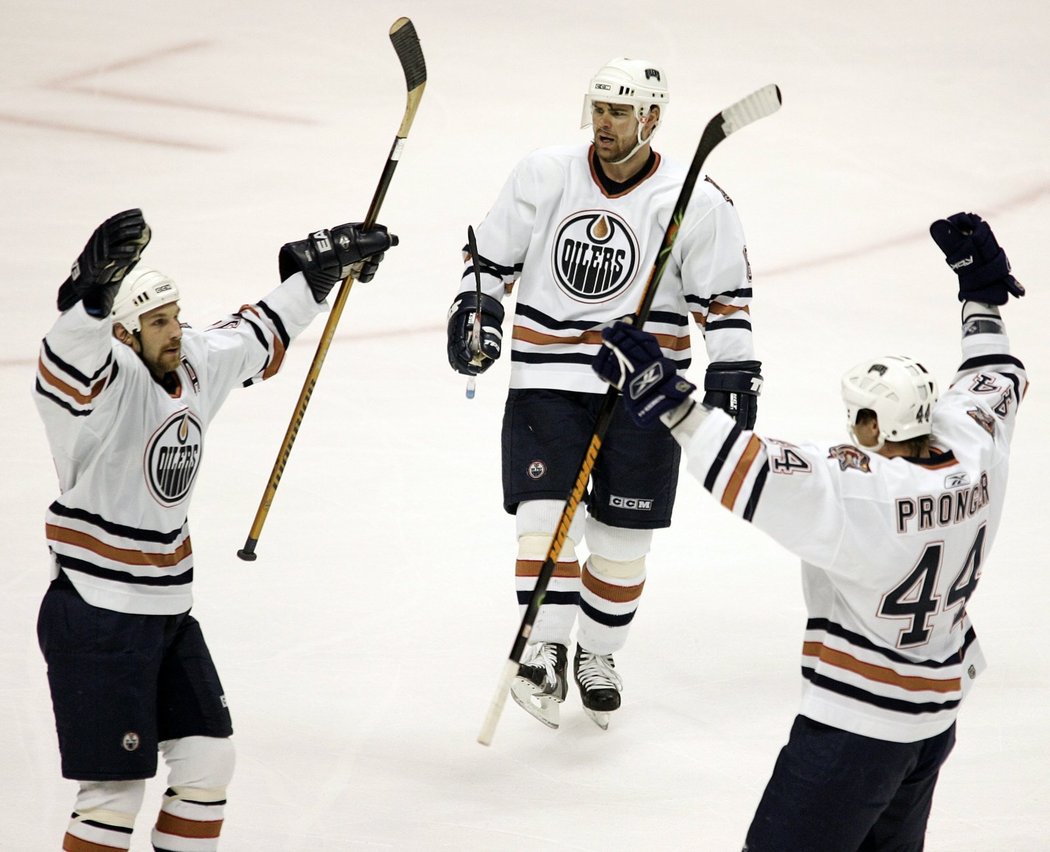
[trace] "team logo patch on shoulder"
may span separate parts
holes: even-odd
[[[184,500],[190,492],[198,470],[202,451],[203,431],[200,423],[192,413],[184,409],[171,416],[153,435],[148,442],[144,456],[144,473],[148,487],[154,499],[163,506],[174,506]]]
[[[138,733],[132,731],[124,734],[122,740],[122,746],[126,751],[131,752],[137,751],[141,744],[141,739]]]
[[[637,238],[624,219],[607,210],[586,210],[573,213],[560,223],[556,231],[552,249],[552,269],[554,278],[561,290],[574,300],[587,303],[600,303],[614,298],[630,286],[634,280],[640,263],[640,252]]]
[[[841,470],[854,469],[864,473],[870,472],[870,456],[849,443],[830,447],[828,458],[837,459]]]
[[[994,435],[995,425],[994,418],[986,412],[981,409],[969,409],[966,413],[990,435]]]

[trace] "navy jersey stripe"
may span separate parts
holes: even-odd
[[[959,652],[944,661],[928,660],[915,661],[894,651],[875,644],[866,638],[824,618],[813,618],[808,620],[806,626],[806,630],[822,630],[830,635],[844,639],[852,645],[878,654],[893,662],[913,666],[936,669],[959,664],[964,657],[967,649],[976,640],[976,633],[971,625],[964,639],[964,643]]]
[[[111,350],[102,365],[90,378],[86,376],[74,367],[58,357],[50,347],[45,338],[41,343],[49,361],[56,367],[85,388],[89,388],[109,367],[114,358]]]
[[[108,534],[125,538],[153,544],[172,544],[179,538],[185,523],[177,529],[166,533],[153,530],[132,527],[111,522],[99,515],[82,509],[67,507],[56,501],[49,506],[50,511],[57,516],[85,522],[97,527]]]
[[[265,301],[260,301],[257,306],[263,311],[273,324],[281,341],[283,346],[286,348],[290,345],[291,339],[280,316],[267,305]]]
[[[67,402],[44,388],[39,378],[36,381],[35,389],[38,394],[54,403],[74,416],[86,416],[92,413],[92,409],[79,410],[75,408]]]
[[[193,566],[180,574],[155,577],[136,576],[124,571],[108,569],[88,562],[63,555],[56,555],[56,559],[63,568],[71,571],[75,571],[103,579],[115,581],[132,586],[168,587],[191,585],[193,577]]]
[[[750,522],[753,518],[754,513],[756,509],[769,472],[768,460],[759,471],[752,487],[751,492],[743,513],[743,519]]]
[[[726,461],[729,453],[737,439],[741,435],[741,430],[738,426],[734,424],[730,432],[720,448],[716,457],[709,468],[703,484],[703,487],[710,492],[713,490],[714,484]]]
[[[882,696],[854,686],[823,676],[806,667],[802,667],[802,676],[808,680],[815,686],[845,697],[883,709],[913,715],[938,712],[955,709],[961,703],[957,698],[942,703],[930,702],[914,702]]]

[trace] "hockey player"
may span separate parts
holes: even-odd
[[[472,376],[489,368],[502,351],[503,296],[516,283],[509,390],[502,429],[504,508],[515,515],[517,536],[516,589],[522,611],[529,600],[595,424],[605,388],[588,367],[601,342],[600,326],[636,310],[687,171],[651,149],[653,135],[664,119],[669,98],[666,75],[660,65],[640,59],[615,58],[596,73],[584,97],[582,126],[593,129],[590,144],[545,148],[530,154],[515,167],[494,205],[476,231],[478,257],[469,257],[448,317],[448,358],[453,369]],[[612,656],[624,645],[642,593],[653,530],[670,525],[681,450],[670,436],[644,442],[628,417],[617,412],[593,470],[590,494],[574,518],[511,690],[516,702],[551,727],[559,726],[559,706],[566,696],[566,660],[575,624],[574,676],[586,711],[603,729],[621,701],[621,680]],[[708,358],[707,402],[724,407],[746,428],[755,422],[760,363],[755,360],[749,314],[752,291],[743,230],[731,199],[709,179],[698,182],[652,309],[650,325],[666,355],[683,371],[691,364],[689,315],[704,333]],[[480,349],[470,343],[475,313],[482,317]],[[589,553],[582,567],[576,550],[584,539]],[[480,267],[482,294],[474,292],[474,266]]]
[[[180,324],[178,285],[162,273],[136,265],[151,236],[141,211],[132,209],[113,216],[96,229],[58,293],[59,317],[42,342],[34,394],[54,457],[61,494],[47,510],[46,534],[52,557],[52,579],[39,613],[38,637],[47,665],[64,777],[78,780],[79,790],[62,848],[71,852],[103,852],[128,848],[147,779],[156,775],[159,749],[168,767],[167,788],[151,837],[156,850],[216,850],[234,758],[231,720],[223,690],[197,621],[190,615],[193,554],[186,513],[200,464],[206,429],[231,389],[270,378],[280,368],[287,344],[324,310],[331,286],[352,271],[370,281],[386,249],[397,241],[381,225],[365,232],[353,224],[317,232],[280,250],[281,283],[271,294],[200,333]]]
[[[958,277],[962,314],[962,363],[948,391],[939,397],[936,379],[911,357],[887,356],[863,361],[843,375],[842,392],[853,444],[828,447],[762,438],[689,395],[694,388],[661,352],[652,335],[621,323],[603,332],[605,347],[593,362],[596,372],[623,390],[624,406],[639,423],[662,422],[685,450],[689,472],[729,511],[756,525],[801,558],[808,619],[802,647],[803,702],[748,832],[745,850],[921,850],[938,771],[953,747],[958,706],[985,664],[967,611],[995,539],[1005,498],[1010,441],[1028,381],[1022,363],[1011,355],[998,306],[1023,293],[988,225],[977,215],[960,213],[932,224],[930,232]]]

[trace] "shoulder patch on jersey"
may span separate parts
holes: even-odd
[[[704,182],[710,183],[723,197],[728,204],[733,205],[733,200],[709,175],[705,175]]]
[[[988,413],[981,409],[969,409],[966,413],[980,426],[990,435],[994,436],[995,422],[993,418]]]
[[[828,457],[837,460],[842,471],[854,469],[864,473],[870,473],[870,456],[851,444],[842,444],[830,448]]]

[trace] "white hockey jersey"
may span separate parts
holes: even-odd
[[[231,389],[267,379],[280,368],[287,346],[325,306],[316,304],[301,274],[295,274],[265,298],[201,332],[184,326],[178,390],[170,394],[156,382],[135,351],[113,338],[110,321],[90,317],[80,303],[62,314],[42,342],[34,393],[56,465],[61,493],[46,512],[46,536],[53,558],[53,577],[61,566],[85,601],[94,606],[127,613],[176,615],[192,607],[193,552],[186,514],[203,453],[205,431]]]
[[[590,145],[545,148],[530,154],[515,167],[490,212],[476,229],[483,292],[499,300],[517,282],[511,353],[511,388],[549,388],[604,394],[606,386],[589,368],[601,341],[599,325],[636,312],[687,171],[655,154],[641,180],[618,194],[607,193],[594,170]],[[750,317],[751,281],[742,226],[730,198],[708,179],[698,181],[658,289],[645,329],[656,335],[665,353],[684,371],[691,362],[688,318],[691,314],[704,333],[709,361],[754,360]],[[459,292],[475,289],[473,261],[468,257]]]
[[[803,585],[808,617],[802,650],[803,697],[800,712],[811,719],[864,736],[898,742],[913,742],[945,731],[955,719],[961,698],[985,663],[965,606],[976,589],[1000,522],[1006,488],[1009,450],[1018,408],[1028,385],[1022,362],[1009,355],[1006,335],[1000,332],[964,335],[962,364],[950,389],[936,403],[932,416],[931,459],[886,458],[846,444],[829,448],[767,439],[741,429],[721,411],[709,411],[698,426],[693,415],[673,430],[686,452],[689,470],[724,506],[763,530],[803,560]]]

